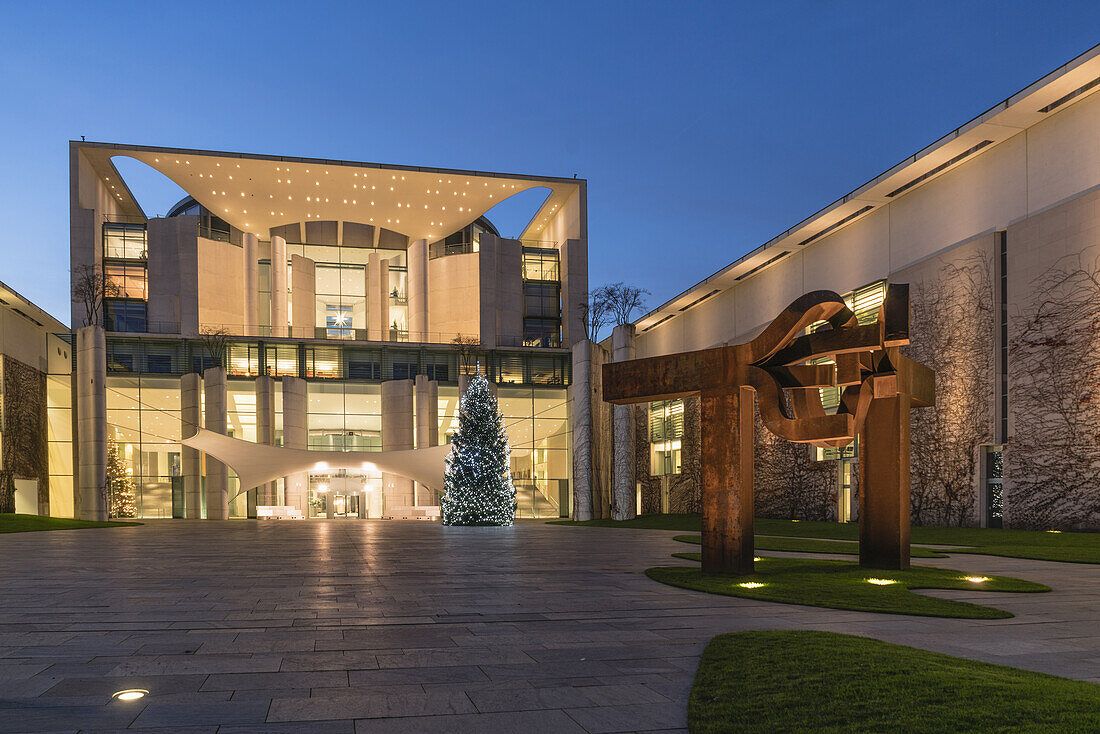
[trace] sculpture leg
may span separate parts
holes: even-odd
[[[702,570],[706,573],[748,574],[753,572],[754,541],[753,514],[753,392],[748,388],[736,388],[701,392],[702,495]]]
[[[859,433],[859,480],[860,566],[867,568],[902,570],[910,567],[910,395],[896,392],[893,396],[873,399]]]

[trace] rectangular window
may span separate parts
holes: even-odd
[[[132,265],[117,263],[107,263],[103,265],[105,282],[113,284],[115,291],[109,295],[120,298],[147,300],[147,268],[143,265]]]
[[[522,250],[523,264],[523,279],[535,281],[560,281],[560,258],[558,250],[551,248],[529,247],[524,246]]]
[[[348,378],[352,379],[381,380],[381,366],[380,362],[349,361],[347,366],[348,374]]]
[[[147,251],[146,224],[104,223],[103,228],[104,258],[145,260]]]
[[[684,428],[684,404],[682,400],[650,402],[649,422],[651,465],[651,476],[661,476],[681,473],[681,453]]]
[[[418,364],[414,363],[396,362],[392,366],[393,379],[397,380],[414,379],[418,373]]]
[[[107,331],[124,332],[145,332],[147,323],[146,312],[147,303],[140,301],[106,300],[105,305],[105,327]]]
[[[339,304],[328,304],[326,308],[326,337],[332,339],[354,339],[354,333],[352,326],[352,307]]]
[[[426,367],[426,373],[429,379],[441,382],[445,382],[449,381],[449,365],[445,364],[428,364]]]

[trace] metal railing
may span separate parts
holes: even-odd
[[[182,333],[180,322],[147,321],[144,332],[121,331],[112,333],[134,334],[139,333],[180,336],[187,338],[200,338],[204,331],[224,331],[230,338],[273,339],[381,342],[396,342],[435,345],[454,345],[459,338],[470,338],[470,334],[451,332],[423,332],[388,328],[382,332],[378,330],[340,326],[287,327],[279,333],[269,325],[245,327],[240,324],[226,324],[204,323],[196,330],[191,329],[186,333]],[[545,348],[561,348],[560,338],[541,336],[497,335],[494,344],[483,344],[467,345],[477,349],[489,349],[498,347]]]
[[[478,243],[474,242],[465,242],[448,244],[444,242],[437,242],[429,245],[429,260],[452,255],[473,253],[478,251]]]

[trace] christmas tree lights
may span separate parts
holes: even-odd
[[[112,437],[108,442],[107,463],[107,475],[110,491],[110,517],[127,518],[136,516],[135,487],[132,477],[132,471],[126,466]]]
[[[447,458],[444,485],[445,495],[441,498],[442,522],[447,525],[509,526],[513,524],[516,508],[516,493],[510,474],[510,448],[496,400],[485,377],[479,374],[470,383],[461,399],[458,431],[452,436],[450,453]]]

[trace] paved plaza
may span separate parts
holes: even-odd
[[[1094,566],[963,555],[919,562],[977,572],[1014,575],[1051,585],[1053,593],[1026,595],[939,591],[930,593],[993,604],[1014,612],[1016,618],[998,621],[957,620],[846,612],[713,596],[660,585],[640,573],[648,566],[680,562],[668,555],[689,549],[667,532],[520,524],[513,528],[448,528],[426,522],[332,521],[149,522],[141,527],[0,535],[0,733],[138,730],[185,732],[607,732],[681,730],[686,726],[686,702],[700,653],[713,634],[744,629],[815,629],[860,634],[967,657],[1100,682],[1100,575]],[[147,688],[149,695],[135,702],[112,701],[114,691]]]

